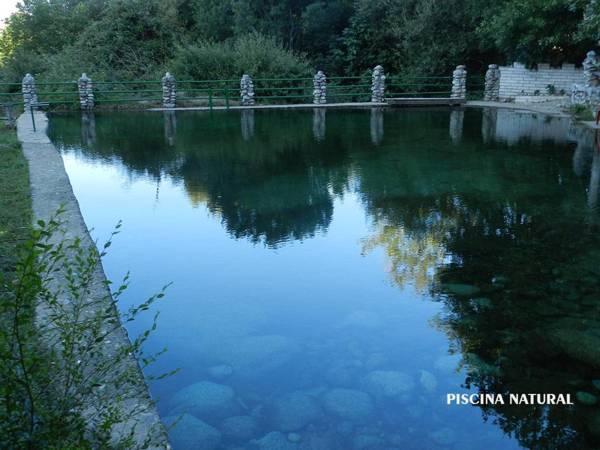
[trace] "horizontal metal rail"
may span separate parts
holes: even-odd
[[[151,80],[101,81],[93,80],[94,102],[100,104],[139,102],[162,102],[162,80]],[[241,101],[239,90],[240,79],[216,79],[212,80],[176,80],[177,92],[177,101],[197,102],[206,101],[211,109],[215,102],[225,104],[228,109],[231,103],[238,105]],[[253,78],[256,102],[264,101],[268,103],[302,101],[310,101],[313,95],[313,77],[262,77]],[[409,76],[387,75],[385,98],[425,96],[450,96],[452,76]],[[371,99],[371,77],[369,73],[361,76],[334,76],[326,77],[327,83],[326,87],[327,97],[330,102],[339,99]],[[37,93],[39,99],[47,100],[50,105],[77,105],[79,101],[78,81],[39,81],[36,85],[46,88]],[[9,102],[4,105],[22,105],[22,102],[13,102],[21,93],[19,88],[21,83],[0,82],[0,90],[16,90],[12,92],[0,92],[0,100],[5,99]],[[479,96],[484,88],[483,77],[471,76],[467,78],[467,92],[469,97]],[[67,86],[75,88],[71,91]]]

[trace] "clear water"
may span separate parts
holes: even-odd
[[[126,302],[138,302],[172,281],[166,300],[160,304],[159,328],[149,343],[149,350],[169,349],[152,370],[154,374],[180,367],[181,373],[150,385],[163,418],[189,412],[171,434],[176,450],[201,448],[318,449],[423,449],[600,448],[600,211],[599,206],[600,156],[591,137],[562,119],[508,111],[390,110],[308,111],[146,113],[98,113],[94,116],[54,115],[50,123],[51,138],[60,150],[86,222],[102,240],[120,218],[125,225],[104,265],[109,278],[118,280],[130,269],[133,281]],[[446,393],[569,393],[577,403],[573,406],[447,405]],[[148,326],[150,317],[128,327],[134,335]]]

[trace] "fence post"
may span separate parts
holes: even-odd
[[[37,95],[37,91],[34,78],[31,74],[27,73],[22,81],[22,92],[24,104],[24,109],[31,108],[31,104],[36,104],[38,101]]]
[[[94,97],[93,90],[92,81],[84,72],[78,81],[78,87],[80,103],[81,109],[88,111],[94,108]]]
[[[245,74],[241,77],[240,84],[240,88],[241,104],[244,106],[250,106],[254,105],[255,101],[254,96],[254,87],[252,79],[250,75]]]
[[[592,50],[587,53],[582,65],[583,67],[583,71],[586,83],[586,87],[594,87],[600,85],[600,65],[596,53]]]
[[[458,65],[453,72],[452,89],[451,94],[451,98],[464,99],[466,98],[466,89],[467,73],[465,65]]]
[[[168,72],[167,71],[165,75],[162,79],[163,103],[163,108],[174,108],[176,105],[176,81],[173,75]]]
[[[314,88],[313,93],[313,104],[326,104],[326,77],[324,73],[320,70],[313,76],[313,84]]]
[[[371,102],[378,103],[384,102],[385,84],[385,76],[383,67],[381,65],[377,65],[373,70],[372,79],[372,85],[371,90],[372,94],[371,98]]]
[[[584,61],[583,62],[583,72],[585,81],[585,85],[575,84],[572,85],[571,94],[571,104],[576,105],[586,105],[591,107],[593,114],[596,114],[596,109],[600,101],[600,63],[595,52],[592,50],[587,53]]]
[[[490,64],[487,71],[485,76],[484,97],[484,101],[499,101],[500,79],[501,73],[497,64]]]

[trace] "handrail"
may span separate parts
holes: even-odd
[[[100,104],[135,102],[160,102],[162,98],[161,80],[93,80],[94,102]],[[180,101],[195,102],[207,102],[211,109],[216,101],[229,107],[231,102],[236,105],[241,101],[239,94],[240,79],[188,80],[176,80],[177,92],[176,99]],[[292,102],[298,99],[309,100],[313,95],[313,77],[273,77],[253,78],[256,102],[264,101],[268,103],[283,102]],[[450,95],[452,76],[408,76],[387,74],[384,98],[410,96]],[[326,92],[329,102],[346,98],[358,101],[371,98],[371,73],[366,73],[359,76],[327,76]],[[42,91],[37,92],[38,98],[48,100],[51,105],[67,104],[78,105],[78,81],[37,81],[36,86],[47,86]],[[0,92],[0,99],[16,100],[15,96],[21,95],[20,83],[0,82],[0,86],[7,90],[15,89],[15,92]],[[483,77],[469,76],[467,92],[479,95],[483,87]]]

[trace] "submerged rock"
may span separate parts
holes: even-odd
[[[461,297],[467,297],[476,295],[480,292],[480,288],[476,286],[467,284],[455,283],[446,283],[441,285],[441,289],[445,292],[451,294]]]
[[[435,392],[437,385],[437,379],[432,373],[425,370],[420,370],[420,383],[423,388],[426,392],[431,393]]]
[[[303,434],[302,439],[297,450],[344,450],[339,443],[334,433],[330,431],[326,432],[310,432]]]
[[[386,443],[381,437],[372,435],[356,435],[352,440],[352,450],[366,450],[375,448],[379,449]]]
[[[176,415],[182,413],[187,413],[192,414],[197,417],[209,421],[222,418],[233,415],[238,411],[239,407],[234,398],[234,392],[231,387],[207,381],[200,381],[184,388],[178,391],[171,399],[171,414]]]
[[[576,392],[575,396],[578,402],[585,405],[591,406],[596,404],[598,400],[596,396],[590,393],[583,391],[579,391],[577,392]]]
[[[590,433],[596,437],[600,437],[600,411],[594,411],[587,419],[587,426]]]
[[[429,436],[432,441],[441,446],[450,446],[456,441],[456,437],[455,433],[452,429],[448,427],[442,428],[429,433]]]
[[[164,418],[164,423],[168,426],[175,425],[169,432],[169,439],[173,446],[178,449],[195,450],[213,450],[219,447],[221,440],[221,435],[218,430],[204,422],[189,414],[183,414],[179,420],[179,416],[169,416]]]
[[[323,405],[327,413],[342,419],[360,423],[368,420],[374,411],[374,406],[371,397],[366,393],[361,391],[349,389],[338,388],[330,391],[323,397]]]
[[[556,324],[553,328],[548,329],[544,334],[550,343],[570,357],[581,362],[585,363],[600,369],[600,324],[594,321],[584,322],[586,329],[578,329],[582,324],[576,320],[564,319]]]
[[[245,416],[236,416],[230,417],[224,420],[221,425],[221,432],[225,440],[236,442],[247,441],[257,436],[260,430],[259,424],[255,418],[247,415]]]
[[[286,435],[278,431],[274,431],[267,434],[260,439],[251,442],[257,446],[259,450],[297,450],[299,445],[288,441]]]
[[[382,371],[380,370],[371,372],[367,375],[364,381],[365,389],[371,394],[376,397],[396,398],[408,393],[414,389],[414,381],[409,375],[396,371]]]
[[[224,379],[232,375],[234,369],[230,365],[225,364],[213,366],[208,369],[208,373],[213,379],[220,380]]]
[[[296,443],[301,441],[302,437],[300,434],[291,432],[293,433],[288,433],[287,437],[288,441]]]
[[[281,431],[295,431],[301,429],[310,423],[319,419],[321,415],[321,410],[317,401],[312,397],[301,392],[291,392],[275,400],[271,407],[271,415],[274,426]]]
[[[218,349],[215,349],[211,352],[215,358],[226,364],[231,365],[236,372],[236,376],[245,377],[259,377],[263,374],[276,370],[295,358],[300,348],[298,344],[293,340],[284,336],[278,335],[262,335],[258,336],[248,336],[227,341],[221,343]]]

